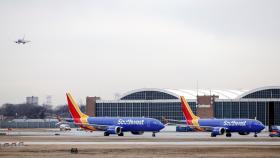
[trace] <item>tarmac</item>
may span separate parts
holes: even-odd
[[[232,142],[210,141],[202,141],[198,142],[194,141],[188,142],[70,142],[64,141],[66,142],[26,142],[23,144],[28,145],[70,145],[68,144],[77,145],[180,145],[190,145],[195,146],[193,145],[200,146],[198,145],[207,146],[225,146],[225,145],[229,146],[233,145],[252,146],[280,146],[280,142],[246,142],[240,141],[236,142]]]
[[[247,135],[240,135],[235,133],[229,138],[224,135],[215,137],[210,137],[210,132],[180,132],[164,131],[156,134],[156,137],[152,137],[152,133],[147,132],[142,135],[133,135],[127,132],[122,137],[115,135],[111,135],[107,137],[103,137],[103,132],[99,131],[90,132],[80,131],[73,129],[70,131],[60,131],[57,129],[14,129],[11,131],[5,131],[6,136],[0,136],[0,144],[19,142],[23,142],[25,146],[17,147],[0,147],[0,157],[63,157],[71,157],[70,149],[74,147],[79,149],[79,157],[92,157],[93,155],[96,157],[120,157],[124,158],[129,157],[190,157],[194,158],[199,157],[227,157],[252,157],[256,158],[261,157],[280,157],[280,138],[275,137],[271,139],[268,132],[259,133],[256,139],[253,134]]]

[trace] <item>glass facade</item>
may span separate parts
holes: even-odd
[[[128,95],[121,98],[121,100],[151,100],[168,99],[178,99],[178,98],[174,96],[163,92],[155,91],[139,91],[141,92],[136,92]]]
[[[251,102],[253,101],[245,101],[239,100],[241,101],[224,101],[220,102],[220,101],[214,103],[215,111],[215,118],[243,118],[256,119],[262,122],[263,124],[268,125],[269,112],[268,111],[269,102],[261,101]],[[280,102],[273,102],[274,108],[274,124],[276,125],[280,125]]]
[[[279,117],[280,113],[280,102],[275,102],[274,107],[274,111],[275,123],[276,125],[280,125],[280,115]]]
[[[244,98],[280,98],[280,89],[266,89],[264,90],[257,91],[253,93],[251,93],[243,97]]]
[[[140,101],[134,102],[123,102],[125,101],[117,102],[119,101],[107,103],[105,102],[101,103],[97,103],[96,108],[97,113],[96,113],[99,117],[103,116],[114,117],[148,117],[155,118],[161,120],[163,116],[164,117],[171,119],[183,120],[185,118],[184,117],[181,110],[181,104],[179,100],[175,100],[177,101],[170,102],[166,101],[167,102],[138,102]],[[191,107],[194,113],[196,114],[196,102],[188,102]]]

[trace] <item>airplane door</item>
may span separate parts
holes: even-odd
[[[151,121],[147,121],[147,127],[150,127]]]
[[[253,122],[249,122],[245,125],[250,129],[251,129]]]

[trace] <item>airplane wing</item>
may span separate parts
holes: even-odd
[[[190,125],[186,125],[192,128],[197,131],[205,131],[212,132],[213,131],[213,127],[209,126],[200,126]]]
[[[186,125],[186,121],[184,120],[180,120],[168,119],[163,117],[163,122],[168,125]]]
[[[187,124],[185,120],[179,120],[169,119],[163,118],[163,120],[165,123],[165,125],[178,125],[183,126],[190,127],[197,131],[207,131],[211,132],[213,129],[213,127],[209,126],[201,126],[191,125]]]
[[[75,123],[76,125],[85,126],[91,126],[98,130],[100,130],[104,131],[108,129],[109,127],[109,125],[104,125],[94,124],[80,123]]]

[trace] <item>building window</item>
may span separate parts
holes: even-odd
[[[232,118],[239,118],[240,117],[239,114],[239,110],[240,112],[239,107],[240,107],[239,102],[232,102]]]
[[[248,102],[240,102],[240,118],[248,118]]]
[[[262,90],[255,92],[254,92],[243,97],[244,98],[280,98],[280,89],[265,89],[267,90]]]
[[[231,118],[231,112],[232,114],[231,110],[232,112],[231,107],[231,102],[224,102],[223,105],[223,118]]]
[[[258,103],[254,102],[249,102],[249,119],[255,119],[256,117],[257,105],[256,104]]]
[[[274,105],[274,113],[275,121],[275,125],[278,125],[279,127],[280,123],[280,102],[275,102]]]
[[[223,118],[223,102],[215,102],[214,106],[215,110],[215,118]]]
[[[140,92],[136,92],[128,95],[121,98],[121,100],[150,100],[167,99],[178,99],[177,97],[166,93],[155,91],[142,91]]]
[[[257,113],[256,117],[257,115],[257,120],[261,121],[265,126],[266,124],[265,122],[266,118],[265,120],[266,115],[265,117],[266,113],[265,115],[266,111],[266,103],[264,102],[257,102]]]

